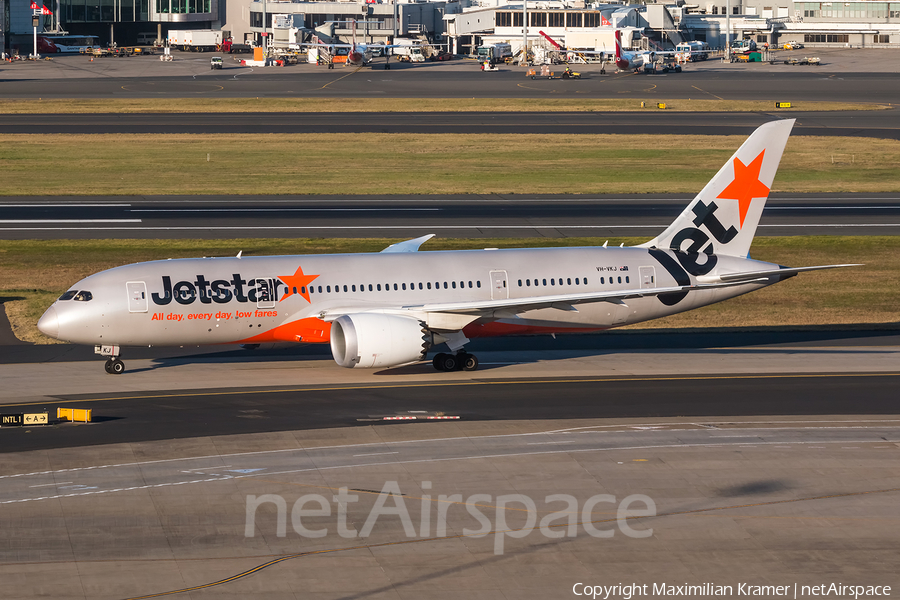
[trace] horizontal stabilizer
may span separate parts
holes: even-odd
[[[697,281],[702,284],[709,283],[727,283],[747,281],[778,276],[784,278],[792,276],[804,272],[847,267],[864,266],[860,264],[838,264],[836,265],[830,265],[790,268],[785,268],[763,271],[723,274],[716,276],[701,276],[697,277]]]

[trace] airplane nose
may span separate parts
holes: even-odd
[[[37,324],[38,329],[44,334],[53,338],[58,338],[59,334],[59,321],[57,311],[52,305],[42,316],[39,320]]]

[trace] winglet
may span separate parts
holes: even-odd
[[[435,234],[429,234],[421,237],[392,244],[380,252],[383,253],[392,253],[415,252],[418,250],[421,245],[435,236]]]

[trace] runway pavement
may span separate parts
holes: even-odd
[[[896,402],[900,345],[895,332],[806,331],[780,335],[763,332],[707,337],[650,334],[638,343],[630,334],[598,352],[596,335],[482,341],[482,370],[472,373],[437,373],[427,364],[373,372],[340,369],[316,347],[316,352],[246,351],[147,358],[127,354],[125,375],[107,376],[100,364],[71,358],[0,365],[3,413],[91,407],[94,423],[0,429],[0,574],[14,598],[119,599],[185,590],[174,597],[361,598],[565,598],[576,584],[855,585],[897,585],[900,580],[889,556],[895,544],[900,419]]]
[[[0,200],[0,235],[5,239],[146,238],[370,237],[411,238],[429,233],[458,238],[526,237],[602,237],[641,236],[652,237],[664,229],[691,200],[688,196],[631,195],[551,196],[458,196],[312,196],[215,196],[61,197],[8,197]],[[774,195],[768,200],[759,229],[760,235],[900,235],[900,196],[895,194]]]
[[[421,133],[585,134],[748,135],[761,124],[780,118],[797,118],[794,135],[871,137],[900,140],[900,110],[895,109],[868,111],[733,113],[643,111],[633,112],[531,112],[311,113],[214,113],[192,114],[164,113],[138,114],[74,114],[0,115],[0,133],[17,134],[91,134],[100,133],[123,134],[211,134],[216,133],[247,134],[390,133]]]

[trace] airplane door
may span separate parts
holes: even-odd
[[[491,285],[491,299],[509,299],[509,292],[506,271],[490,271]]]
[[[652,288],[656,287],[655,274],[655,267],[651,266],[641,266],[639,269],[641,283],[640,284],[642,289],[647,288]]]
[[[257,307],[260,309],[270,309],[275,307],[276,303],[275,295],[277,294],[276,284],[276,280],[269,278],[260,278],[256,280],[257,292]]]
[[[146,286],[145,282],[127,282],[126,287],[127,291],[129,312],[133,313],[148,312],[148,302]]]

